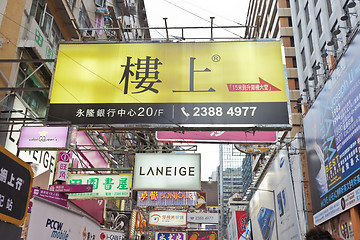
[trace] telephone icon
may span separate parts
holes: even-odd
[[[185,107],[181,107],[181,109],[182,113],[186,116],[187,119],[190,115],[190,114],[186,112],[186,111]]]

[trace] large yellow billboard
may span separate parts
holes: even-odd
[[[241,41],[241,42],[167,43],[131,43],[95,44],[83,43],[61,44],[59,48],[50,102],[49,120],[67,120],[78,124],[85,123],[152,124],[229,124],[238,126],[244,124],[271,124],[288,125],[287,90],[280,41]],[[272,106],[274,111],[268,111]],[[265,121],[261,118],[272,119]]]

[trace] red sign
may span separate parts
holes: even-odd
[[[92,192],[93,188],[93,184],[64,184],[60,185],[50,185],[49,188],[50,191],[66,193],[79,193],[88,192]]]
[[[227,84],[229,92],[248,92],[267,91],[282,91],[278,88],[277,88],[259,77],[259,83],[243,83]]]
[[[188,231],[188,239],[191,240],[218,240],[218,232],[216,231]]]
[[[236,217],[236,221],[238,236],[238,238],[245,232],[246,228],[246,221],[247,215],[246,211],[235,211]]]

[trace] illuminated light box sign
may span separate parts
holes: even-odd
[[[146,153],[142,154],[136,154],[135,159],[133,190],[140,190],[180,190],[196,191],[201,190],[201,172],[200,168],[201,164],[200,158],[200,154],[161,154]]]
[[[188,231],[188,239],[191,240],[218,240],[218,232],[216,231]]]
[[[316,225],[323,223],[332,217],[333,212],[339,213],[343,212],[347,208],[333,208],[333,203],[338,203],[339,200],[344,199],[349,195],[356,195],[356,190],[360,185],[360,93],[360,36],[358,32],[354,39],[334,70],[327,82],[303,120],[306,146],[306,153],[308,163],[314,221]],[[360,198],[356,198],[354,204],[360,204]]]
[[[191,192],[169,191],[138,191],[138,198],[137,205],[140,206],[195,206],[197,202],[196,193],[197,192]]]
[[[186,227],[187,219],[186,215],[186,211],[150,211],[149,214],[149,226],[155,226],[174,227]]]
[[[49,121],[56,121],[62,119],[78,124],[129,124],[133,125],[148,124],[160,127],[179,126],[246,128],[253,126],[263,128],[290,129],[288,93],[284,71],[284,64],[282,60],[281,42],[276,40],[261,41],[170,43],[131,43],[109,44],[74,43],[60,44],[58,54],[50,102]],[[68,71],[70,66],[73,71]]]
[[[67,184],[93,184],[93,192],[77,193],[73,193],[69,194],[69,199],[107,199],[122,198],[126,198],[130,197],[131,182],[132,176],[131,174],[123,174],[109,175],[103,174],[99,175],[95,174],[69,174],[67,180]]]
[[[187,234],[184,232],[156,232],[155,235],[155,239],[158,240],[163,240],[167,239],[174,240],[186,240]]]
[[[30,192],[32,188],[33,177],[33,173],[30,166],[14,155],[1,146],[0,147],[0,220],[8,222],[17,225],[22,225],[25,221],[27,209],[29,204],[30,196]]]
[[[275,142],[277,139],[276,132],[272,131],[253,132],[235,131],[187,131],[183,132],[163,131],[156,131],[156,140],[164,142],[211,142],[237,142],[235,143],[243,142],[247,143],[270,142]]]
[[[55,149],[62,149],[66,148],[67,139],[68,135],[68,127],[42,127],[24,126],[21,130],[18,147],[22,149],[35,149],[33,148],[39,149],[43,148],[50,149],[54,148]]]

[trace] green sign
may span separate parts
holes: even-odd
[[[125,198],[130,197],[131,184],[132,176],[131,174],[118,174],[114,175],[102,174],[91,175],[87,174],[70,174],[67,179],[67,184],[93,184],[93,191],[85,193],[77,193],[69,194],[69,199],[104,199]]]

